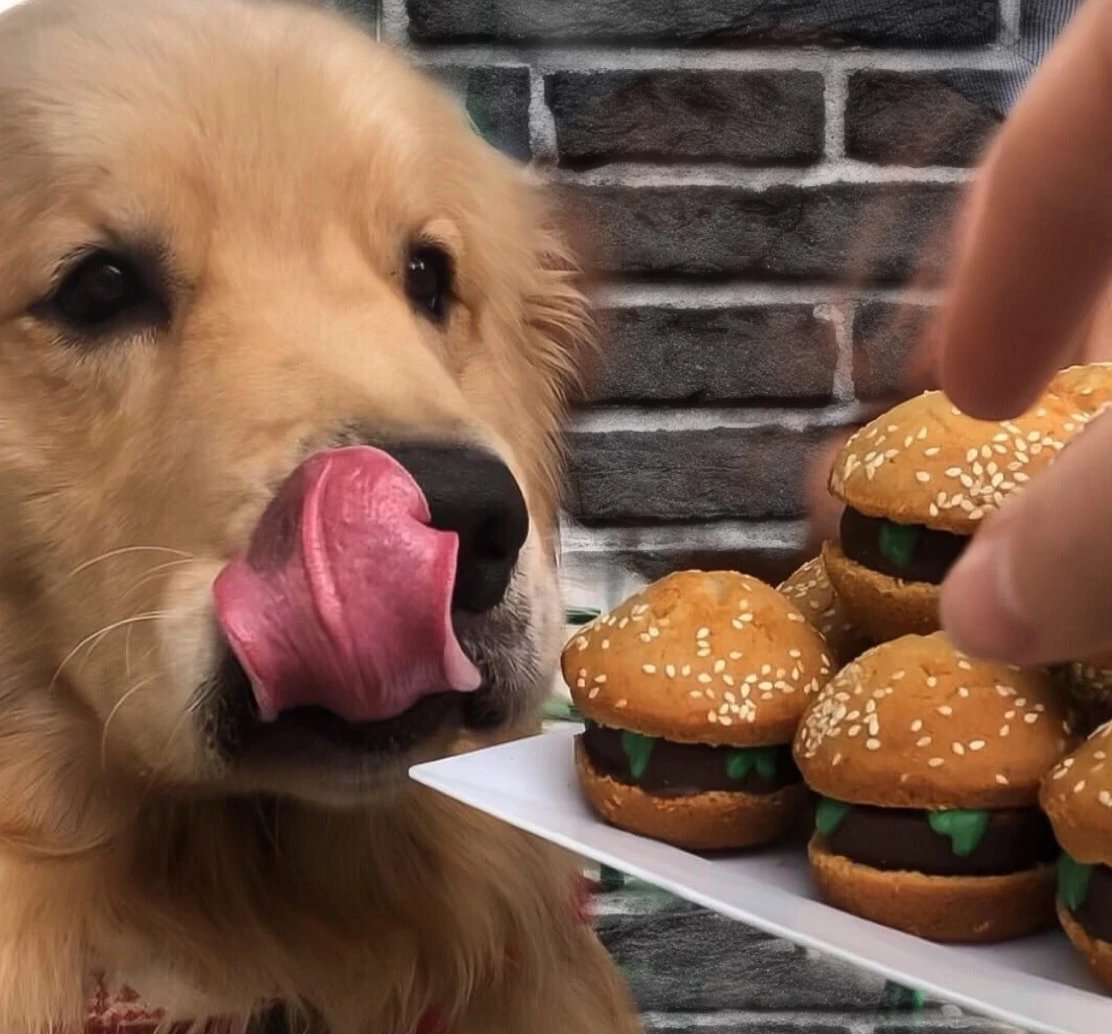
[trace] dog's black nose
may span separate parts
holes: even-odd
[[[421,488],[429,505],[432,527],[459,534],[457,571],[452,606],[472,613],[490,610],[504,598],[519,553],[527,538],[529,519],[526,504],[518,483],[506,465],[494,455],[474,447],[457,445],[405,444],[385,448],[407,470]]]

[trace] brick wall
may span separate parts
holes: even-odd
[[[1025,35],[1046,29],[1033,0],[951,0],[380,0],[322,0],[354,10],[385,39],[403,45],[463,95],[478,129],[507,153],[547,166],[575,226],[589,228],[606,365],[569,429],[572,487],[564,553],[574,602],[609,606],[639,580],[684,565],[737,565],[774,580],[797,560],[804,533],[801,476],[816,447],[832,430],[861,419],[896,390],[901,360],[937,293],[934,279],[945,253],[935,237],[1024,70]],[[651,1030],[715,1034],[999,1034],[1006,1029],[935,1002],[919,1013],[886,1011],[883,981],[647,891],[627,890],[604,896],[599,930],[630,979]]]
[[[1020,0],[381,0],[333,0],[376,23],[381,36],[410,49],[464,95],[478,128],[507,153],[548,166],[575,225],[589,228],[607,366],[571,427],[571,491],[565,551],[570,579],[609,604],[635,581],[683,565],[739,564],[773,579],[797,558],[803,535],[801,473],[824,434],[863,416],[863,406],[891,393],[910,334],[901,306],[931,302],[942,250],[929,236],[947,215],[998,115],[984,104],[1016,79],[1021,21]]]

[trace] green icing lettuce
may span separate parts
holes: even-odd
[[[1086,901],[1093,867],[1078,862],[1064,851],[1059,858],[1057,869],[1058,899],[1071,911],[1075,911],[1083,906]]]
[[[880,525],[878,546],[882,555],[899,568],[907,568],[911,564],[921,531],[918,526],[899,524],[886,520]]]
[[[631,775],[634,781],[640,780],[646,771],[656,742],[654,738],[628,731],[622,731],[621,740],[622,747],[629,764]]]
[[[726,769],[727,775],[732,781],[742,781],[755,769],[760,776],[770,780],[775,778],[778,773],[780,748],[775,747],[731,748],[727,754]]]
[[[935,833],[950,838],[953,853],[959,857],[968,857],[976,851],[983,841],[990,819],[989,811],[955,809],[942,811],[932,811],[927,813],[928,821]]]
[[[816,831],[823,836],[828,836],[835,832],[852,808],[852,804],[821,796],[817,801],[815,819]]]

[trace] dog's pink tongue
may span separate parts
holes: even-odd
[[[394,459],[377,449],[354,447],[317,454],[293,474],[264,513],[246,556],[230,563],[213,585],[217,618],[231,647],[250,678],[263,720],[273,720],[283,711],[302,706],[320,706],[351,722],[374,721],[396,717],[427,695],[445,691],[474,691],[481,675],[462,651],[451,627],[451,603],[456,567],[458,536],[429,528],[429,507],[418,485]]]

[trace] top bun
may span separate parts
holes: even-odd
[[[1036,802],[1041,778],[1077,740],[1065,705],[1047,673],[973,660],[956,650],[942,632],[926,636],[910,635],[873,648],[838,673],[809,705],[795,739],[794,755],[807,784],[822,794],[848,803],[907,808],[995,808],[1028,806]]]
[[[835,460],[829,482],[830,492],[861,513],[960,534],[972,534],[983,518],[1053,459],[1089,417],[1060,396],[1046,395],[1031,411],[1013,420],[998,422],[978,421],[963,414],[939,391],[931,391],[898,405],[853,434]]]
[[[1112,865],[1112,768],[1108,764],[1112,754],[1112,722],[1101,727],[1075,752],[1062,760],[1044,779],[1039,801],[1050,819],[1059,843],[1075,860],[1084,864]]]
[[[845,606],[837,596],[828,576],[824,559],[820,556],[807,561],[778,586],[778,590],[798,607],[810,624],[823,635],[838,666],[844,665],[854,658],[869,644],[849,619]]]
[[[1096,415],[1107,405],[1112,402],[1112,363],[1093,363],[1071,367],[1058,373],[1048,387],[1048,393],[1059,396],[1067,400],[1075,412],[1091,417]]]
[[[667,576],[581,629],[563,650],[562,667],[576,705],[587,718],[601,724],[681,742],[744,746],[790,743],[807,698],[823,685],[833,669],[824,641],[792,603],[760,580],[734,572],[688,572]]]

